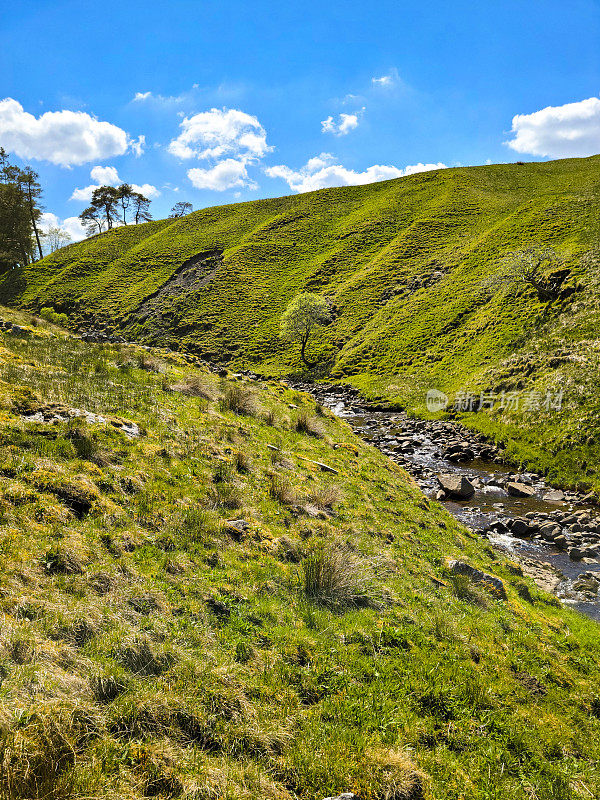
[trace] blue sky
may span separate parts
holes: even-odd
[[[154,217],[166,216],[176,200],[190,200],[194,208],[309,190],[323,186],[367,182],[434,167],[589,155],[600,150],[600,3],[588,0],[462,1],[329,2],[325,3],[173,0],[169,3],[35,0],[26,4],[5,2],[0,23],[0,142],[19,163],[31,163],[40,174],[48,210],[78,236],[76,218],[94,184],[127,181],[152,194]]]

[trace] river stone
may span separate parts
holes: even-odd
[[[544,495],[543,499],[547,502],[562,502],[565,498],[564,492],[557,490],[553,490]]]
[[[324,798],[324,800],[359,800],[359,797],[353,793],[349,792],[350,793],[343,793],[335,797]]]
[[[512,534],[520,538],[524,538],[530,534],[530,527],[527,521],[522,519],[517,518],[512,521],[510,527]]]
[[[475,492],[475,488],[469,480],[463,476],[450,474],[441,474],[437,476],[437,481],[446,494],[455,499],[469,499]]]
[[[570,560],[575,561],[580,561],[583,557],[583,553],[581,549],[577,547],[573,547],[569,549],[568,553]]]
[[[507,599],[506,591],[503,582],[495,576],[485,573],[465,562],[457,560],[452,560],[448,562],[449,569],[455,574],[463,575],[467,577],[475,583],[479,583],[484,585],[489,588],[502,599]]]
[[[520,482],[512,481],[508,482],[506,488],[509,495],[517,497],[531,497],[535,496],[535,489],[532,487]]]
[[[600,581],[594,573],[581,573],[573,584],[573,588],[577,591],[589,592],[595,594],[597,593],[600,586]]]
[[[558,534],[560,535],[555,536],[553,540],[553,544],[558,548],[562,550],[566,550],[568,543],[566,537],[562,534]]]

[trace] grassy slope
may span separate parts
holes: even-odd
[[[530,420],[517,415],[471,420],[511,444],[517,458],[554,470],[553,478],[571,483],[584,481],[600,487],[600,452],[583,440],[597,409],[594,386],[585,388],[585,402],[579,397],[596,343],[598,315],[592,289],[576,295],[577,324],[573,324],[573,303],[549,311],[550,324],[545,324],[543,307],[531,293],[490,298],[478,291],[485,278],[499,267],[503,255],[535,241],[554,246],[568,259],[576,280],[587,278],[580,257],[599,241],[598,157],[554,162],[451,169],[366,186],[329,189],[303,195],[207,209],[181,219],[124,229],[69,247],[21,272],[12,273],[0,286],[0,300],[36,308],[49,303],[78,320],[91,317],[140,340],[199,352],[211,359],[252,366],[265,374],[280,375],[299,368],[297,350],[279,340],[279,317],[292,296],[305,289],[325,294],[334,304],[337,319],[315,340],[315,349],[330,361],[329,374],[357,383],[367,395],[393,400],[422,411],[424,389],[433,385],[452,394],[460,390],[498,389],[503,383],[501,362],[517,350],[530,349],[527,390],[574,382],[566,413],[550,418],[530,442]],[[135,313],[141,302],[160,287],[188,257],[217,246],[224,250],[224,263],[210,282],[195,292],[167,301],[161,320],[140,320]],[[543,453],[551,449],[572,454],[549,464]],[[571,361],[550,366],[553,354],[568,349]],[[569,324],[553,324],[561,311]]]
[[[425,500],[405,473],[353,435],[349,427],[277,381],[256,383],[218,379],[178,357],[152,355],[133,347],[87,346],[42,323],[24,338],[2,335],[0,342],[0,457],[2,574],[0,796],[8,798],[134,798],[143,797],[316,799],[350,789],[366,800],[470,799],[565,800],[598,796],[600,788],[599,628],[535,589],[516,568],[462,528],[440,505]],[[359,604],[324,604],[307,597],[304,578],[310,558],[324,547],[344,557],[337,573],[354,583]],[[103,414],[106,424],[26,423],[18,413],[43,408],[50,400]],[[456,556],[502,577],[509,593],[506,602],[448,573],[445,563]],[[260,404],[239,415],[221,403],[237,387]],[[138,422],[143,435],[130,441],[110,423],[116,417]],[[187,396],[174,387],[194,384],[212,400]],[[87,500],[90,510],[77,518],[69,508],[74,499]],[[234,517],[250,523],[242,538],[226,522]],[[324,461],[339,473],[323,473],[313,462]],[[301,417],[316,436],[295,430]],[[23,323],[29,318],[4,310],[1,315]]]

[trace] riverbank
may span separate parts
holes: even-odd
[[[593,495],[555,488],[538,473],[516,471],[504,449],[482,435],[452,421],[415,419],[402,412],[376,411],[366,408],[357,389],[343,385],[296,383],[295,388],[309,393],[319,402],[347,421],[355,432],[409,472],[425,495],[440,502],[471,530],[488,538],[491,544],[512,556],[539,587],[596,619],[600,619],[600,514]]]

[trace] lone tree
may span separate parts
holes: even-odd
[[[329,309],[325,300],[319,295],[312,293],[302,293],[293,299],[282,316],[280,329],[282,337],[292,341],[300,343],[300,353],[303,363],[310,368],[314,367],[318,362],[308,360],[306,356],[306,349],[311,335],[316,327],[328,324],[331,320]]]
[[[554,301],[559,297],[564,280],[570,274],[570,270],[564,267],[564,261],[553,248],[536,244],[522,250],[511,253],[504,259],[501,271],[486,280],[482,288],[492,294],[504,289],[515,291],[522,287],[528,286],[534,288],[540,301],[545,302]]]
[[[193,207],[191,203],[184,201],[178,201],[173,207],[169,216],[169,218],[179,218],[185,216],[193,211]]]
[[[152,216],[149,210],[150,203],[151,201],[142,194],[137,192],[133,192],[132,197],[132,212],[134,215],[135,223],[136,225],[142,222],[147,222],[151,220]]]
[[[48,253],[53,253],[72,242],[72,238],[68,232],[56,226],[52,226],[42,233],[44,244],[44,250]]]

